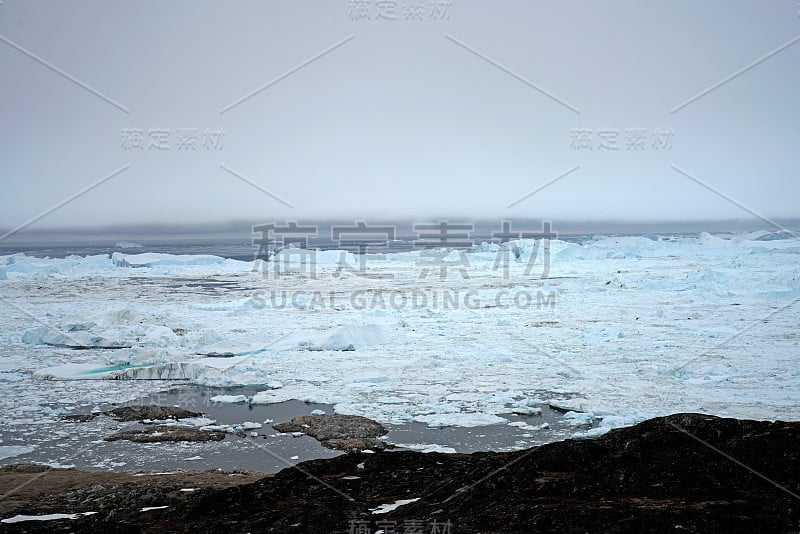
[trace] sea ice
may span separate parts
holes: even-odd
[[[533,240],[514,241],[520,261],[511,264],[511,280],[506,281],[495,267],[498,245],[477,245],[469,254],[468,279],[455,272],[445,280],[418,277],[419,251],[391,254],[370,268],[378,278],[354,276],[336,268],[343,255],[337,250],[315,255],[315,277],[287,276],[279,284],[302,305],[277,306],[256,294],[273,288],[252,263],[209,256],[140,255],[119,251],[113,260],[106,255],[50,259],[19,255],[0,257],[8,278],[2,282],[4,297],[25,308],[29,316],[4,307],[0,330],[0,381],[6,394],[0,398],[0,408],[10,422],[40,423],[55,418],[48,405],[86,401],[91,406],[163,387],[146,383],[132,387],[84,382],[67,386],[37,384],[34,379],[142,379],[183,380],[210,386],[257,385],[264,389],[251,399],[254,404],[296,399],[334,404],[334,412],[362,415],[387,423],[414,420],[437,426],[506,423],[499,415],[514,410],[530,415],[545,402],[561,410],[596,414],[596,427],[582,434],[594,435],[615,425],[677,411],[699,411],[751,418],[800,418],[797,360],[800,347],[792,335],[800,312],[793,302],[800,297],[800,247],[797,240],[762,233],[730,236],[597,237],[585,243],[551,241],[550,278],[542,279],[537,271],[521,276],[536,249]],[[222,280],[239,288],[235,291],[183,291],[186,278]],[[364,307],[364,296],[386,292],[379,308]],[[554,292],[552,305],[537,305],[536,291]],[[514,305],[513,295],[533,295],[530,306]],[[312,307],[314,291],[325,295],[323,307]],[[455,307],[441,292],[459,293]],[[136,300],[120,301],[136,287]],[[542,253],[532,265],[541,269]]]
[[[348,325],[318,333],[306,332],[297,332],[269,346],[275,349],[290,349],[316,351],[352,351],[378,345],[386,342],[388,338],[383,328],[376,324],[368,324],[364,325]]]
[[[19,456],[33,452],[36,448],[35,446],[19,445],[0,445],[0,459],[2,459]]]
[[[222,403],[247,403],[249,399],[246,395],[217,395],[219,396],[214,396],[209,399],[213,402]]]

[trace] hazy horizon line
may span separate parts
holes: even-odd
[[[27,238],[37,240],[49,237],[106,237],[110,239],[123,239],[137,237],[148,237],[216,235],[251,235],[253,225],[273,223],[284,224],[293,221],[299,224],[324,228],[334,225],[353,225],[362,220],[369,226],[392,225],[398,227],[398,235],[414,235],[413,223],[436,223],[444,221],[452,223],[474,224],[474,233],[499,230],[502,221],[512,221],[512,231],[528,231],[540,229],[543,221],[551,221],[553,231],[559,233],[579,233],[632,231],[641,232],[699,232],[703,231],[726,232],[743,232],[763,230],[780,231],[781,227],[756,219],[630,220],[598,219],[548,219],[501,217],[494,218],[482,216],[471,219],[467,217],[426,217],[366,218],[277,218],[269,220],[234,220],[206,223],[128,223],[111,225],[89,226],[83,225],[52,227],[26,228],[7,236],[0,244],[24,242]],[[773,221],[790,229],[800,229],[800,218],[786,218]],[[0,233],[11,231],[0,229]]]

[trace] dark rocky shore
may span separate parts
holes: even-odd
[[[514,453],[426,454],[404,451],[347,454],[331,459],[308,461],[270,476],[211,473],[142,477],[114,473],[50,471],[40,467],[14,466],[0,469],[0,510],[3,518],[26,514],[98,512],[73,519],[3,523],[0,530],[7,532],[192,532],[373,533],[382,528],[385,534],[448,533],[725,532],[800,532],[800,423],[748,421],[693,414],[678,414],[610,432],[598,440],[564,441]],[[380,505],[419,499],[382,514]]]

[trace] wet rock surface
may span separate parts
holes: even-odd
[[[288,422],[273,425],[274,429],[282,433],[301,432],[315,438],[324,446],[329,448],[347,451],[368,449],[373,450],[381,450],[392,447],[391,445],[377,438],[385,435],[387,431],[380,423],[364,417],[349,415],[335,414],[331,415],[316,415],[295,417]]]
[[[513,453],[430,454],[402,451],[345,454],[331,459],[309,461],[271,476],[224,488],[207,486],[188,494],[176,495],[155,484],[134,491],[118,486],[85,483],[65,490],[42,488],[39,498],[22,501],[12,509],[0,502],[5,517],[15,514],[99,512],[72,520],[3,524],[7,532],[271,532],[324,533],[371,532],[394,525],[399,533],[409,525],[423,525],[423,532],[431,532],[433,522],[451,524],[449,533],[630,532],[748,532],[797,532],[800,528],[800,423],[748,421],[693,414],[679,414],[612,431],[598,440],[569,440]],[[419,499],[380,515],[373,513],[381,505],[409,499]],[[32,491],[47,480],[46,474],[26,485],[21,491]],[[143,506],[170,506],[163,510],[141,513]],[[10,473],[0,469],[0,485],[4,488]],[[367,525],[365,530],[350,530],[351,525]]]
[[[151,420],[181,419],[201,416],[201,413],[193,412],[176,406],[142,405],[135,405],[131,406],[125,406],[102,412],[87,414],[80,414],[66,415],[61,418],[71,422],[86,422],[91,420],[100,415],[106,415],[123,422],[129,422]]]
[[[141,421],[147,419],[154,420],[177,419],[196,417],[203,415],[175,406],[145,405],[147,406],[125,406],[113,409],[104,413],[121,421]]]
[[[136,429],[124,430],[103,439],[106,441],[113,441],[124,440],[141,443],[174,442],[184,441],[189,442],[222,441],[225,436],[224,432],[200,430],[195,428],[187,427],[163,425],[157,425],[142,429]]]

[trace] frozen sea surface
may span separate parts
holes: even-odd
[[[655,240],[643,237],[600,238],[580,244],[553,240],[548,271],[533,242],[521,241],[506,270],[497,245],[485,244],[465,254],[451,253],[446,269],[417,250],[369,259],[361,270],[358,257],[329,250],[306,256],[289,250],[269,265],[199,254],[191,257],[136,252],[46,259],[22,255],[0,256],[0,447],[33,447],[32,435],[68,431],[58,416],[122,402],[186,384],[220,387],[251,386],[248,402],[258,405],[297,400],[329,405],[338,413],[363,415],[394,426],[412,422],[435,428],[507,424],[501,415],[551,403],[565,410],[564,425],[575,424],[575,436],[589,436],[655,416],[682,411],[761,419],[798,419],[800,415],[800,340],[797,327],[800,316],[800,242],[788,239],[763,240],[761,235],[722,236],[705,235]],[[15,430],[23,427],[32,433],[26,437]]]

